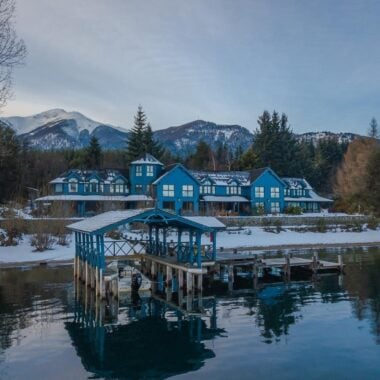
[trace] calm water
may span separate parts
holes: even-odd
[[[0,379],[84,379],[88,378],[127,379],[160,379],[171,377],[186,379],[201,378],[218,379],[380,379],[380,250],[373,249],[369,251],[353,250],[345,253],[346,275],[340,277],[336,275],[324,276],[313,282],[269,285],[259,290],[237,290],[202,299],[204,315],[185,315],[162,301],[145,296],[122,299],[118,304],[100,305],[80,288],[75,289],[72,279],[72,268],[37,268],[26,270],[0,269]]]

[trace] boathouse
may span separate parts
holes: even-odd
[[[167,280],[172,280],[173,272],[179,283],[179,287],[183,285],[185,273],[187,286],[191,292],[195,275],[198,280],[198,288],[202,289],[202,276],[204,272],[203,265],[206,261],[210,266],[216,261],[216,246],[217,232],[225,228],[224,224],[214,217],[192,216],[182,216],[175,213],[156,208],[148,209],[113,211],[107,212],[70,225],[67,227],[75,233],[75,248],[74,275],[96,290],[97,294],[104,295],[103,279],[106,267],[105,263],[106,253],[105,234],[127,224],[138,223],[145,225],[148,233],[148,239],[132,242],[131,244],[139,245],[144,254],[139,257],[144,263],[153,278],[158,276],[158,267],[165,271]],[[129,247],[113,249],[107,246],[107,250],[111,255],[113,251],[119,256],[124,256],[130,254]],[[176,241],[168,241],[167,237],[169,229],[176,232]],[[202,245],[202,237],[206,233],[211,241],[208,246]],[[119,241],[111,241],[110,244],[116,246]]]

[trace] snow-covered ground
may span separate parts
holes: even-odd
[[[260,227],[247,227],[240,230],[230,230],[217,233],[217,248],[257,247],[262,248],[276,246],[319,245],[340,244],[344,245],[349,244],[355,244],[380,243],[380,230],[369,230],[361,232],[328,232],[324,233],[308,232],[299,232],[286,229],[280,233],[266,232]],[[74,256],[74,245],[72,238],[70,245],[66,247],[54,245],[53,249],[43,252],[33,252],[34,248],[30,246],[29,236],[25,236],[19,245],[14,247],[0,247],[0,265],[5,263],[40,262],[71,260]],[[127,234],[129,238],[147,238],[147,236],[137,232],[128,231]],[[168,235],[167,241],[173,240],[175,243],[177,238],[174,232]],[[207,236],[202,236],[202,244],[210,244],[210,238]],[[184,234],[182,241],[188,241],[188,234]]]

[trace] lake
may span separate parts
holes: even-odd
[[[74,285],[72,267],[59,266],[12,269],[0,269],[0,379],[162,379],[170,377],[184,379],[380,379],[380,250],[375,248],[349,250],[344,253],[345,275],[323,275],[312,281],[268,284],[257,289],[220,290],[216,294],[208,294],[194,301],[198,306],[198,312],[187,313],[157,297],[143,292],[138,296],[125,296],[108,304],[99,302],[83,287]],[[331,256],[335,253],[324,253]]]

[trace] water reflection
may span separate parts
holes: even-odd
[[[7,375],[18,365],[9,360],[11,353],[17,350],[17,358],[23,357],[23,364],[33,367],[33,358],[27,348],[29,340],[38,335],[38,343],[42,349],[34,355],[46,355],[51,347],[56,350],[60,349],[55,340],[59,336],[65,344],[61,351],[72,351],[66,365],[77,366],[77,374],[100,378],[164,378],[189,372],[195,376],[209,368],[225,365],[225,359],[235,355],[242,358],[248,350],[258,349],[254,353],[263,352],[270,356],[275,354],[281,345],[272,343],[288,343],[289,337],[298,337],[292,341],[314,350],[313,355],[320,355],[323,347],[312,333],[330,331],[324,338],[333,352],[339,352],[339,345],[334,346],[334,339],[328,340],[330,333],[337,339],[345,335],[362,348],[367,357],[378,354],[380,338],[380,250],[352,250],[344,255],[346,265],[344,277],[333,275],[317,277],[308,282],[270,284],[261,288],[221,293],[216,297],[188,298],[182,294],[160,295],[141,294],[106,303],[98,301],[89,290],[83,287],[75,288],[72,279],[72,268],[34,268],[30,270],[0,270],[0,378],[13,378]],[[43,330],[55,331],[55,336],[41,334]],[[53,367],[58,364],[53,359],[47,365]],[[72,357],[79,358],[77,365],[72,362]],[[282,354],[288,355],[289,347]]]
[[[151,297],[141,297],[135,293],[123,306],[123,301],[112,299],[105,301],[100,301],[95,298],[92,293],[78,285],[73,321],[64,324],[72,340],[73,345],[85,368],[97,377],[106,378],[150,378],[161,379],[178,374],[196,370],[202,367],[206,360],[215,357],[214,352],[206,347],[205,342],[222,334],[223,330],[217,328],[215,314],[215,298],[214,304],[210,306],[209,317],[194,315],[185,315],[181,311],[173,309],[162,300]]]

